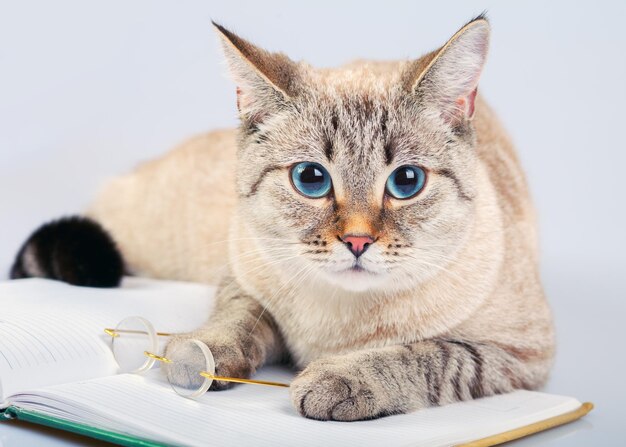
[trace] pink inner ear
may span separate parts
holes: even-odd
[[[243,92],[241,88],[237,86],[236,91],[236,103],[238,111],[241,117],[245,117],[252,122],[257,123],[262,123],[266,115],[263,111],[251,111],[249,108],[250,104],[249,103],[250,98],[245,94]]]
[[[468,118],[472,118],[474,114],[475,108],[475,100],[477,93],[477,87],[468,95],[467,102],[467,107],[466,111]]]
[[[469,120],[473,117],[475,110],[475,100],[477,93],[477,88],[475,88],[470,94],[464,97],[460,97],[456,99],[455,103],[457,112],[455,118],[460,120],[462,117],[459,115],[465,115]]]

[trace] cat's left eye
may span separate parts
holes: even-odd
[[[426,172],[421,167],[410,165],[405,165],[396,169],[387,179],[386,186],[387,193],[393,197],[402,200],[411,198],[418,194],[425,186],[426,178]]]

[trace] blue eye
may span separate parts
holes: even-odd
[[[325,196],[330,192],[332,184],[330,175],[326,169],[318,163],[310,162],[302,162],[295,165],[291,171],[291,178],[295,189],[305,196],[312,198],[320,198]]]
[[[407,199],[413,197],[422,190],[425,184],[426,174],[422,168],[416,166],[406,165],[398,168],[389,176],[386,183],[386,187],[388,194],[397,199]]]

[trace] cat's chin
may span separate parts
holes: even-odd
[[[384,286],[386,278],[385,274],[373,272],[357,266],[337,271],[331,271],[326,275],[331,283],[348,291],[355,292],[364,292],[372,289],[376,289]]]

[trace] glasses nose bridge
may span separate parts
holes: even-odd
[[[162,363],[172,363],[172,360],[171,360],[167,358],[156,354],[149,351],[144,351],[144,355],[147,357],[155,360]]]

